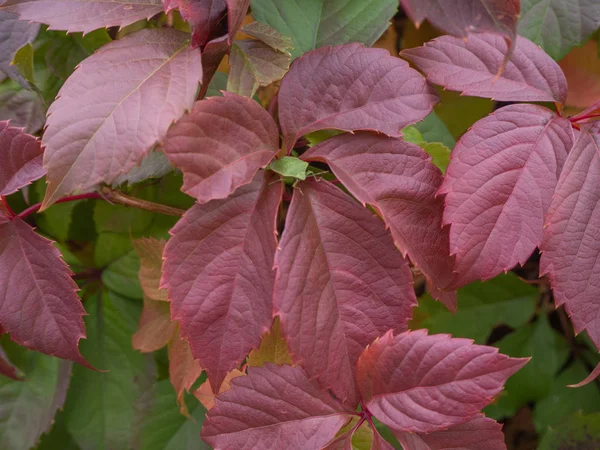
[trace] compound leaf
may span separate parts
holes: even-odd
[[[280,316],[282,328],[294,361],[304,367],[311,377],[317,377],[324,388],[330,388],[338,398],[355,406],[358,400],[353,369],[361,353],[368,344],[389,329],[404,331],[416,301],[412,284],[412,276],[407,263],[395,248],[391,237],[377,217],[325,180],[309,180],[299,184],[294,193],[283,234],[275,260],[277,275],[274,298],[275,313]]]
[[[26,133],[20,128],[11,127],[8,121],[0,121],[0,158],[3,162],[0,166],[0,195],[5,196],[14,193],[19,189],[42,177],[46,173],[42,166],[42,149],[39,141],[34,137]]]
[[[479,410],[491,402],[508,378],[526,364],[528,359],[511,358],[499,353],[498,348],[476,345],[469,339],[452,338],[448,335],[427,335],[426,329],[399,334],[394,337],[391,331],[375,341],[366,349],[359,359],[357,372],[358,386],[367,407],[380,421],[397,431],[416,433],[428,433],[464,423],[478,414]]]
[[[279,150],[279,141],[277,128],[271,116],[254,100],[231,93],[224,93],[224,97],[213,97],[197,102],[192,111],[181,119],[169,130],[165,144],[165,152],[172,163],[183,171],[184,175],[183,191],[196,198],[200,204],[211,200],[226,198],[241,186],[251,182],[260,168],[266,166]]]
[[[44,201],[45,208],[64,195],[92,189],[102,182],[110,183],[140,163],[156,141],[163,139],[171,122],[193,106],[202,72],[199,52],[188,47],[187,34],[167,28],[142,30],[105,46],[84,61],[64,84],[56,101],[51,105],[43,142],[45,148],[44,165],[48,170],[48,187]]]
[[[450,251],[456,258],[456,286],[462,286],[478,279],[490,279],[501,273],[509,270],[518,264],[524,264],[541,241],[545,215],[550,205],[551,199],[567,155],[574,143],[573,130],[568,120],[541,106],[524,104],[506,106],[477,122],[459,141],[453,151],[448,171],[439,192],[445,195],[444,223],[450,225]]]
[[[508,49],[508,45],[502,37],[494,34],[483,33],[470,36],[466,42],[461,38],[450,36],[442,36],[427,43],[422,47],[403,50],[400,54],[407,58],[426,74],[429,81],[451,91],[458,91],[465,95],[489,98],[500,101],[544,101],[564,103],[567,95],[567,83],[561,68],[541,49],[526,38],[518,37],[513,51],[501,72]]]
[[[289,150],[301,136],[318,130],[337,129],[346,131],[371,130],[398,137],[404,127],[421,120],[429,114],[439,98],[420,74],[399,58],[391,57],[387,51],[382,49],[365,48],[360,44],[355,43],[342,46],[320,48],[304,55],[293,63],[287,75],[283,78],[279,95],[279,116],[285,147]]]
[[[192,353],[206,371],[216,393],[226,374],[239,365],[252,348],[258,347],[262,334],[269,329],[272,321],[272,303],[274,278],[273,265],[276,243],[275,223],[282,194],[282,183],[261,172],[251,183],[239,189],[226,200],[215,200],[203,205],[196,205],[189,210],[172,230],[172,236],[165,249],[163,286],[168,288],[173,320],[179,320],[182,336],[189,341]]]

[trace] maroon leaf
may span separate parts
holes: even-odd
[[[203,205],[196,205],[189,210],[171,232],[173,236],[166,246],[163,279],[163,287],[168,287],[173,320],[179,320],[182,336],[189,340],[193,355],[207,372],[213,389],[217,392],[226,374],[241,363],[252,348],[258,347],[263,333],[269,330],[272,321],[273,261],[276,244],[275,222],[282,193],[282,184],[260,172],[251,184],[240,188],[226,200],[216,200]]]
[[[311,377],[317,377],[324,388],[330,388],[338,398],[354,406],[359,402],[354,377],[356,363],[364,348],[378,336],[390,329],[405,331],[416,301],[408,264],[396,250],[383,224],[370,212],[325,180],[310,180],[300,184],[294,193],[281,242],[275,260],[277,271],[274,299],[275,312],[280,315],[282,329],[287,338],[293,360],[304,367]]]
[[[44,164],[48,170],[48,185],[44,206],[48,206],[64,195],[92,189],[101,182],[111,183],[120,175],[137,166],[157,140],[163,139],[171,122],[193,106],[202,72],[199,51],[191,50],[187,42],[188,34],[165,28],[157,29],[145,29],[108,44],[83,62],[60,90],[58,99],[51,105],[43,142],[45,147]]]
[[[600,181],[596,178],[600,171],[600,136],[582,129],[577,140],[566,161],[555,191],[546,219],[543,239],[540,247],[542,254],[540,265],[540,275],[547,274],[554,292],[554,298],[557,306],[564,305],[577,334],[585,329],[597,348],[600,349],[600,304],[597,293],[597,287],[600,276],[600,242],[597,238],[600,221]]]
[[[224,35],[207,43],[205,47],[202,50],[202,67],[203,73],[201,90],[198,98],[204,98],[205,95],[209,87],[209,84],[212,79],[225,55],[226,55],[230,48],[228,35]]]
[[[457,285],[464,285],[478,279],[489,279],[526,261],[541,241],[545,214],[549,208],[554,189],[568,153],[573,145],[574,139],[572,128],[568,119],[560,117],[548,109],[534,105],[509,105],[477,122],[460,140],[452,152],[451,161],[443,184],[439,192],[446,194],[444,216],[444,223],[450,224],[450,250],[456,257]]]
[[[438,98],[420,74],[399,58],[391,57],[387,51],[382,49],[365,48],[360,44],[355,43],[336,47],[324,47],[307,53],[293,62],[288,74],[284,77],[279,94],[279,115],[285,146],[289,150],[302,135],[322,129],[337,129],[349,131],[362,130],[374,130],[393,136],[400,137],[402,128],[422,119],[430,113]]]
[[[475,0],[471,1],[457,0],[400,0],[403,9],[411,19],[418,26],[426,19],[438,28],[448,33],[461,37],[467,37],[469,33],[494,32],[513,40],[516,35],[516,28],[520,10],[520,0]]]
[[[121,0],[117,3],[113,0],[7,0],[0,6],[0,10],[5,10],[19,14],[20,20],[48,24],[50,29],[63,30],[70,32],[82,32],[87,33],[96,29],[116,26],[123,27],[139,20],[149,18],[162,12],[161,0]]]
[[[470,450],[506,450],[506,445],[504,442],[504,435],[502,432],[502,425],[482,415],[477,415],[472,419],[462,424],[453,426],[446,430],[438,431],[430,433],[412,433],[394,432],[403,446],[405,450],[455,450],[459,449]]]
[[[0,9],[0,73],[3,72],[18,82],[27,89],[30,86],[20,73],[16,67],[11,65],[16,52],[25,45],[34,41],[39,31],[39,25],[31,24],[24,21],[20,21],[16,14]]]
[[[287,449],[292,450],[316,449],[320,448],[333,438],[338,430],[353,415],[353,409],[340,403],[314,381],[310,379],[301,367],[281,366],[268,363],[261,367],[249,368],[248,375],[236,378],[231,382],[232,388],[217,397],[216,406],[209,411],[202,432],[202,438],[216,450],[240,448],[253,448],[265,450]]]
[[[239,187],[251,182],[260,168],[266,166],[279,150],[279,141],[277,128],[271,116],[254,100],[230,93],[224,93],[224,97],[215,97],[196,102],[192,111],[176,123],[168,132],[164,147],[169,160],[184,172],[184,184],[182,190],[197,199],[199,203],[205,203],[211,200],[226,198]]]
[[[10,333],[13,341],[28,348],[50,355],[72,360],[88,367],[90,366],[80,353],[78,347],[78,341],[86,336],[82,317],[86,313],[77,294],[77,285],[72,281],[70,272],[59,252],[50,241],[36,234],[31,227],[19,218],[15,218],[11,221],[0,225],[0,323],[6,332]]]
[[[167,12],[175,8],[179,9],[182,18],[188,22],[192,28],[192,44],[196,47],[204,46],[207,42],[214,38],[222,36],[226,28],[227,5],[225,0],[163,0],[164,5]]]
[[[441,300],[451,309],[456,309],[456,298],[454,292],[441,291],[452,282],[454,262],[449,253],[448,228],[442,228],[443,199],[434,197],[442,181],[442,174],[430,161],[430,157],[419,147],[401,140],[365,133],[358,133],[354,135],[341,135],[330,139],[312,148],[303,155],[303,159],[326,162],[337,177],[360,202],[372,205],[379,213],[390,228],[395,243],[427,277],[433,296]]]
[[[427,43],[422,47],[404,50],[400,53],[426,74],[429,81],[442,86],[446,89],[460,92],[464,95],[483,97],[503,101],[547,101],[564,103],[567,95],[567,83],[561,68],[539,47],[524,37],[517,38],[515,47],[502,72],[498,76],[509,47],[503,38],[494,34],[484,33],[470,36],[467,41],[454,36],[442,36]]]
[[[39,141],[34,137],[25,133],[21,128],[10,127],[8,121],[0,121],[0,159],[2,163],[0,166],[0,195],[5,196],[14,193],[19,189],[42,177],[46,173],[42,166],[42,149]]]
[[[501,391],[505,380],[527,363],[527,358],[518,359],[499,354],[497,348],[478,345],[474,345],[472,340],[452,338],[448,335],[428,335],[425,329],[393,336],[391,330],[367,348],[358,361],[357,378],[361,394],[370,412],[382,422],[395,430],[416,433],[430,433],[463,423],[473,417]]]
[[[228,12],[228,33],[229,43],[231,44],[235,35],[241,27],[244,19],[248,11],[250,4],[250,0],[225,0],[227,4]]]

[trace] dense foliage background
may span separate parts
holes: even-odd
[[[80,342],[81,355],[98,371],[18,346],[7,333],[0,338],[0,358],[2,373],[11,372],[15,379],[0,376],[0,450],[101,449],[177,450],[211,448],[199,438],[207,410],[215,404],[206,376],[171,317],[166,292],[160,284],[163,248],[175,223],[205,193],[185,187],[182,173],[173,167],[157,147],[138,167],[94,193],[52,204],[65,195],[59,182],[47,186],[45,177],[4,198],[10,211],[20,215],[42,235],[52,240],[73,272],[85,312],[86,339]],[[402,50],[415,48],[445,33],[462,34],[451,29],[446,11],[437,10],[434,2],[424,1],[412,12],[410,0],[401,3],[412,18],[428,18],[417,28],[396,0],[253,0],[227,57],[221,62],[220,39],[228,33],[222,16],[210,30],[201,29],[184,1],[164,1],[167,14],[149,9],[148,18],[120,27],[89,26],[85,33],[58,31],[23,21],[15,28],[15,10],[34,22],[45,22],[32,11],[17,10],[29,2],[42,15],[51,7],[64,7],[48,0],[8,1],[0,6],[0,119],[35,136],[42,136],[48,110],[78,65],[102,46],[145,29],[168,28],[192,32],[192,42],[203,49],[204,83],[199,96],[214,97],[229,91],[250,97],[272,113],[277,108],[276,93],[292,59],[326,45],[360,42],[387,50],[394,58]],[[548,278],[540,276],[538,250],[523,264],[488,281],[473,281],[458,290],[456,314],[429,295],[424,274],[413,265],[414,287],[418,301],[408,328],[449,334],[492,346],[512,357],[532,357],[531,361],[507,381],[505,388],[483,412],[502,423],[508,449],[600,449],[600,385],[597,380],[575,389],[566,386],[583,381],[600,361],[597,350],[585,331],[576,335],[564,307],[556,309]],[[566,117],[582,111],[600,97],[600,69],[599,48],[600,1],[522,0],[517,32],[537,44],[563,69],[569,86],[562,115]],[[404,130],[404,137],[430,153],[436,166],[445,172],[454,145],[475,122],[510,102],[498,102],[436,88],[441,100],[427,118]],[[268,361],[287,364],[292,361],[276,320],[269,334],[264,335],[260,348],[253,350],[245,364],[226,375],[221,391],[248,366],[259,366]],[[303,177],[313,178],[328,167],[322,162],[300,167],[296,162],[270,169],[287,177],[286,206],[279,212],[279,231],[292,187]],[[105,66],[86,68],[90,88],[109,79],[118,91],[123,76],[107,62]],[[364,429],[353,437],[353,449],[370,449],[373,437]],[[301,142],[307,149],[336,133],[316,131]],[[401,446],[385,424],[376,423],[377,429],[396,449]],[[166,127],[180,116],[166,108],[156,114]],[[69,16],[53,18],[59,30],[71,30]],[[0,285],[0,309],[10,293]],[[206,65],[209,57],[216,72],[212,80]],[[97,97],[112,96],[110,83]],[[82,172],[77,183],[84,185],[90,174]],[[72,117],[88,114],[86,110],[72,110]],[[104,146],[117,148],[121,143],[105,141]],[[9,280],[18,287],[18,273]],[[255,26],[255,20],[273,28]],[[552,102],[537,102],[553,109]]]

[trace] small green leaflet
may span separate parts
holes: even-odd
[[[34,50],[32,45],[29,43],[20,48],[16,53],[11,64],[15,66],[19,72],[25,79],[29,83],[32,85],[35,85],[34,67]]]
[[[297,158],[289,156],[285,156],[275,160],[269,165],[269,169],[285,177],[292,177],[301,180],[305,180],[307,176],[308,163]]]
[[[432,157],[432,163],[443,172],[444,174],[449,163],[450,149],[440,142],[429,142],[425,141],[420,131],[414,126],[410,126],[403,129],[403,139],[419,146]]]

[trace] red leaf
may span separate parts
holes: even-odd
[[[96,29],[117,26],[122,27],[143,19],[147,19],[162,12],[161,0],[121,0],[117,2],[110,0],[7,0],[0,6],[0,10],[7,10],[19,14],[20,20],[48,24],[50,29],[63,30],[70,32],[82,32],[87,33]]]
[[[300,184],[294,193],[281,242],[275,258],[277,273],[274,298],[276,314],[280,315],[282,330],[287,338],[293,361],[304,367],[311,377],[317,377],[324,388],[330,388],[338,398],[354,406],[359,402],[354,377],[356,362],[366,346],[390,328],[399,331],[405,330],[416,302],[409,265],[396,250],[383,224],[371,213],[334,186],[323,180],[310,180]]]
[[[211,200],[226,198],[239,187],[251,182],[260,168],[266,166],[279,150],[279,143],[277,127],[271,116],[254,100],[231,93],[224,93],[224,97],[214,97],[197,102],[192,111],[181,119],[169,130],[165,144],[165,151],[171,162],[182,170],[184,174],[183,191],[196,198],[200,204]]]
[[[64,195],[92,189],[102,182],[111,183],[120,175],[137,166],[156,141],[163,139],[171,122],[193,106],[202,72],[199,52],[190,49],[187,43],[188,34],[165,28],[157,29],[145,29],[107,45],[81,63],[59,92],[59,98],[51,105],[43,142],[45,147],[44,164],[48,170],[48,185],[44,206],[48,206]]]
[[[449,34],[465,38],[471,33],[488,32],[494,32],[513,40],[516,35],[516,28],[520,10],[520,0],[477,0],[473,1],[455,0],[401,0],[401,4],[404,10],[411,19],[418,26],[426,19],[438,28]]]
[[[239,365],[251,349],[260,344],[262,334],[270,328],[272,320],[273,260],[276,244],[275,223],[282,194],[282,184],[260,172],[252,183],[239,189],[227,199],[193,206],[171,231],[173,236],[165,249],[163,286],[168,287],[173,319],[179,321],[182,335],[189,340],[192,352],[206,371],[216,393],[226,374]]]
[[[178,330],[168,346],[169,368],[169,377],[177,395],[177,401],[180,406],[180,412],[185,415],[188,415],[188,410],[185,401],[184,392],[190,390],[192,386],[202,373],[202,368],[199,362],[194,359],[187,340],[183,339]]]
[[[250,4],[250,0],[225,0],[227,4],[228,10],[228,34],[230,45],[234,37],[241,27],[244,19],[248,11]]]
[[[166,302],[162,301],[153,300],[149,298],[144,298],[144,304],[141,316],[138,330],[132,337],[132,344],[133,348],[142,352],[152,352],[162,348],[173,338],[177,329],[177,322],[171,321],[170,312],[170,304]]]
[[[8,11],[2,10],[0,6],[0,79],[3,72],[18,82],[25,88],[29,88],[29,84],[20,73],[16,66],[11,64],[16,53],[23,46],[34,41],[39,31],[39,25],[31,24],[24,21],[20,21],[17,15]]]
[[[202,50],[202,67],[203,73],[201,90],[198,98],[204,98],[205,95],[209,87],[209,84],[212,79],[225,55],[226,55],[230,48],[228,35],[224,35],[207,43],[205,47]]]
[[[504,442],[504,435],[502,431],[502,425],[482,415],[477,415],[472,419],[462,424],[453,426],[446,430],[429,433],[412,433],[394,432],[405,450],[455,450],[459,449],[470,450],[506,450],[506,446]]]
[[[586,330],[598,349],[600,349],[600,303],[597,293],[597,285],[600,278],[600,241],[597,237],[600,221],[600,178],[600,136],[582,129],[576,142],[567,159],[556,188],[546,219],[543,239],[540,247],[542,254],[540,265],[540,275],[547,274],[554,292],[554,298],[557,306],[564,305],[577,333]]]
[[[402,128],[422,119],[430,113],[438,98],[420,74],[399,58],[391,57],[387,51],[382,49],[365,48],[360,44],[355,43],[336,47],[324,47],[307,53],[293,62],[289,72],[282,80],[279,96],[279,115],[285,146],[289,151],[301,136],[321,129],[338,129],[347,131],[364,130],[374,130],[393,136],[400,137]]]
[[[25,133],[20,128],[10,127],[8,121],[0,121],[0,160],[3,162],[0,166],[0,195],[5,196],[14,193],[19,189],[42,177],[46,173],[42,166],[42,151],[40,143],[35,137]]]
[[[478,279],[489,279],[526,261],[541,241],[544,217],[549,207],[553,193],[565,160],[574,142],[572,127],[568,119],[560,117],[548,109],[534,105],[509,105],[477,122],[460,140],[452,152],[451,161],[443,184],[439,192],[446,195],[444,215],[444,223],[450,224],[450,250],[456,257],[457,286],[462,286]]]
[[[214,38],[222,36],[226,26],[225,18],[227,14],[227,6],[225,0],[163,0],[166,12],[176,8],[180,11],[182,18],[188,22],[192,28],[192,44],[196,47],[204,46],[207,42]]]
[[[354,135],[343,135],[332,138],[312,148],[303,155],[303,159],[326,162],[337,177],[361,203],[373,205],[390,228],[395,243],[427,277],[433,296],[441,300],[451,309],[456,309],[455,292],[441,292],[452,281],[454,261],[449,254],[448,228],[442,228],[443,200],[434,196],[442,181],[441,172],[430,162],[430,158],[421,148],[398,139],[393,139],[366,133],[358,133]]]
[[[500,76],[498,76],[508,50],[507,44],[503,38],[495,34],[484,33],[470,36],[467,41],[453,36],[443,36],[427,43],[422,47],[404,50],[400,53],[426,74],[429,81],[442,86],[446,89],[460,92],[464,95],[483,97],[501,101],[547,101],[564,103],[567,93],[567,83],[560,67],[539,47],[526,38],[518,37],[515,47]]]
[[[79,352],[78,345],[79,340],[85,337],[85,329],[82,317],[85,311],[77,294],[77,286],[73,281],[68,267],[63,261],[59,252],[50,241],[36,234],[30,226],[17,217],[11,221],[0,225],[0,323],[6,332],[10,333],[13,341],[28,348],[50,355],[72,360],[86,366],[91,367]]]
[[[391,330],[367,348],[360,358],[357,371],[358,384],[363,398],[369,411],[383,423],[398,431],[421,433],[435,432],[465,422],[474,416],[500,392],[507,378],[520,369],[529,360],[512,358],[499,354],[497,348],[478,345],[467,339],[452,338],[448,335],[428,335],[425,329],[393,336]]]
[[[316,449],[320,448],[333,438],[338,430],[353,414],[353,410],[334,399],[328,392],[321,389],[317,383],[309,378],[301,367],[279,366],[267,363],[263,367],[249,368],[247,376],[239,377],[232,381],[232,386],[230,390],[218,396],[216,406],[209,411],[202,432],[202,438],[216,450],[247,448],[266,450],[277,450],[281,449],[294,450]]]

